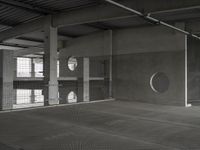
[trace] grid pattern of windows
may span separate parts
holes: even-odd
[[[42,94],[42,90],[34,90],[34,95],[35,101],[34,99],[35,103],[40,103],[44,102],[44,96]]]
[[[18,89],[17,92],[17,97],[16,101],[17,99],[16,104],[27,104],[31,103],[31,90],[23,89]]]
[[[35,77],[44,77],[43,74],[43,60],[41,59],[34,59],[34,69]]]
[[[32,71],[31,66],[31,59],[29,58],[17,58],[17,77],[31,77],[31,69]]]
[[[17,91],[16,95],[17,93],[16,97],[17,95],[16,100],[16,104],[28,104],[39,103],[43,103],[44,101],[44,96],[42,94],[42,90],[37,90],[21,89],[17,89]]]
[[[39,77],[44,77],[43,70],[44,72],[43,65],[43,59],[39,58],[37,58],[33,59],[33,62],[32,59],[33,58],[26,58],[18,57],[17,60],[17,77],[34,77],[38,78]],[[59,77],[59,61],[57,61],[57,77]],[[34,63],[34,67],[32,69],[32,63]],[[32,72],[34,73],[33,76],[32,76]]]

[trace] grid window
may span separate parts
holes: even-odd
[[[43,74],[43,60],[41,59],[34,59],[34,67],[35,77],[44,77]]]
[[[17,58],[17,77],[31,77],[31,59],[29,58]]]
[[[27,104],[31,103],[31,90],[23,89],[18,89],[17,92],[17,100],[16,104]]]
[[[40,103],[44,102],[44,96],[42,94],[42,90],[34,90],[35,103]]]
[[[43,65],[43,60],[41,59],[34,59],[34,63],[35,63],[34,67],[35,77],[44,77],[43,70],[44,72]],[[57,61],[57,77],[59,77],[59,61]]]

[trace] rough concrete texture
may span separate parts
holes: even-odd
[[[155,26],[153,27],[149,27],[131,28],[115,30],[113,32],[113,54],[116,55],[126,54],[141,53],[159,52],[180,51],[185,51],[185,37],[183,34],[176,32],[175,31],[162,26]]]
[[[153,27],[130,28],[113,30],[112,34],[108,32],[97,33],[75,39],[74,39],[67,44],[65,49],[61,50],[61,57],[65,59],[71,55],[80,57],[84,56],[98,58],[96,57],[107,56],[108,57],[112,49],[113,57],[113,82],[114,98],[124,99],[125,100],[140,101],[154,103],[174,105],[185,105],[185,36],[179,33],[161,26],[155,26]],[[169,75],[170,83],[169,90],[162,94],[155,93],[150,87],[150,77],[157,72],[164,72],[168,77]],[[101,64],[96,64],[96,68],[91,66],[91,75],[96,73],[101,69]],[[95,64],[92,61],[91,64]]]
[[[88,67],[90,68],[89,73],[90,78],[96,77],[99,78],[105,78],[105,80],[90,80],[90,93],[89,98],[90,96],[90,101],[108,98],[108,87],[109,67],[109,57],[107,56],[92,56],[94,57],[89,57],[90,66]],[[70,57],[70,55],[66,55],[64,50],[62,50],[60,54],[60,77],[73,77],[78,78],[78,82],[77,80],[73,81],[69,81],[61,82],[60,81],[61,87],[59,87],[59,91],[61,99],[60,103],[66,103],[66,98],[68,93],[73,90],[77,94],[78,100],[79,102],[84,100],[83,99],[83,57],[76,57],[78,63],[77,68],[73,71],[69,70],[68,66],[67,65],[68,60]]]
[[[58,44],[58,37],[57,28],[51,26],[50,23],[50,19],[44,29],[45,33],[44,46],[44,80],[45,84],[43,88],[44,99],[45,105],[54,105],[59,103],[58,100],[58,88],[57,69],[57,62],[58,58],[57,54]]]
[[[15,148],[19,147],[25,150],[125,150],[200,150],[200,145],[199,141],[200,135],[200,117],[199,119],[200,108],[196,107],[186,108],[182,107],[168,106],[140,103],[132,102],[115,101],[100,103],[58,107],[33,110],[9,113],[0,113],[0,120],[1,124],[0,133],[0,142]]]
[[[157,104],[180,105],[184,105],[185,93],[185,87],[184,60],[185,56],[183,51],[178,51],[176,52],[158,52],[144,53],[114,56],[113,63],[113,87],[114,97],[117,99],[121,99],[133,101],[148,102]],[[169,87],[167,91],[163,93],[158,93],[153,90],[150,85],[150,80],[154,73],[161,72],[165,73],[169,80]]]
[[[70,81],[60,82],[59,92],[60,100],[60,104],[64,104],[68,103],[68,99],[67,98],[69,93],[72,91],[77,95],[77,100],[78,102],[82,102],[83,100],[83,85],[82,80],[80,81]]]
[[[126,100],[147,102],[152,103],[174,105],[185,105],[185,39],[184,35],[178,33],[160,26],[155,27],[131,28],[128,29],[116,30],[113,31],[113,87],[114,97],[117,98]],[[157,72],[161,72],[165,73],[168,77],[170,83],[168,91],[162,93],[157,93],[152,90],[150,86],[150,80],[152,75]]]
[[[105,99],[109,98],[109,87],[108,89],[109,85],[109,80],[107,79],[100,81],[90,81],[90,99],[91,101]]]
[[[188,57],[187,61],[188,63],[188,100],[191,102],[199,101],[200,103],[200,59],[200,53],[199,48],[200,50],[200,44],[199,40],[197,40],[193,38],[188,38],[188,53],[187,51]]]
[[[105,31],[101,32],[93,33],[89,35],[76,38],[71,40],[67,42],[66,47],[66,48],[61,50],[61,57],[67,57],[71,56],[80,57],[101,56],[105,56],[110,55],[110,48],[109,46],[112,41],[111,42],[110,34],[111,36],[110,31]]]
[[[14,64],[13,55],[13,51],[7,51],[1,50],[0,53],[0,81],[0,91],[1,89],[0,96],[0,109],[4,110],[11,109],[12,109],[13,101],[13,87],[14,69]]]
[[[61,56],[63,55],[62,51],[61,54],[59,58],[60,64],[60,77],[72,77],[83,78],[83,58],[81,57],[76,57],[77,61],[77,65],[78,64],[74,71],[71,71],[68,67],[68,61],[71,56],[71,55],[65,57]]]

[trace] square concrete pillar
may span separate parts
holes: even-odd
[[[34,78],[35,76],[35,65],[32,57],[31,60],[31,77]]]
[[[45,81],[44,90],[44,95],[45,105],[52,105],[59,104],[58,93],[58,89],[57,70],[57,40],[58,42],[57,35],[57,28],[52,27],[49,22],[45,27],[45,42],[44,47],[45,45],[44,52],[45,52],[44,57],[44,83]]]
[[[83,58],[83,100],[86,102],[90,101],[90,91],[89,89],[90,85],[89,87],[90,81],[90,74],[89,76],[90,72],[90,68],[89,65],[90,67],[90,62],[89,58]]]
[[[13,87],[14,69],[14,64],[13,51],[11,51],[5,50],[7,51],[1,50],[0,53],[0,109],[3,110],[9,110],[13,108],[13,98],[14,100],[13,93]]]

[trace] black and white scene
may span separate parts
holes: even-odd
[[[200,0],[0,0],[0,150],[200,150]]]

